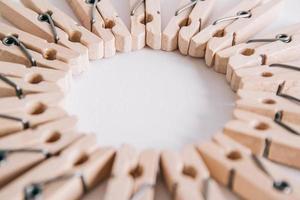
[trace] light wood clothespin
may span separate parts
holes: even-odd
[[[289,123],[298,124],[300,123],[300,108],[299,104],[300,100],[290,95],[285,94],[285,90],[284,85],[279,85],[277,93],[267,92],[256,91],[244,90],[239,90],[238,93],[239,100],[236,101],[236,108],[256,113],[262,115],[266,116],[273,119],[284,126],[286,126],[285,123]]]
[[[36,129],[32,130],[28,130],[21,132],[16,133],[0,139],[0,171],[1,175],[0,180],[0,188],[7,184],[17,177],[29,169],[43,161],[57,154],[66,147],[76,140],[82,136],[75,132],[77,120],[73,117],[67,117],[56,121],[50,122],[40,126]]]
[[[80,61],[80,55],[77,53],[67,48],[58,45],[53,43],[49,43],[43,39],[35,36],[3,23],[0,23],[0,29],[1,49],[0,59],[4,61],[9,61],[18,63],[23,64],[29,67],[38,66],[46,68],[50,68],[64,71],[68,71],[72,70],[73,74],[77,74],[81,72],[82,68]]]
[[[234,71],[238,70],[238,69],[256,66],[267,65],[271,65],[277,63],[285,63],[291,61],[299,60],[299,56],[298,52],[300,51],[300,32],[290,35],[283,35],[284,40],[278,40],[274,42],[263,45],[256,48],[251,49],[251,48],[247,49],[239,54],[233,56],[229,58],[227,69],[226,77],[227,81],[231,82],[233,75]]]
[[[120,17],[112,4],[110,0],[68,0],[68,1],[75,13],[82,23],[86,27],[90,30],[98,35],[107,43],[105,47],[105,51],[108,57],[114,55],[116,50],[120,52],[127,52],[131,51],[132,47],[132,40],[131,35],[128,29]],[[114,42],[115,49],[112,44]]]
[[[215,3],[215,0],[181,0],[178,6],[178,8],[174,15],[171,19],[167,26],[164,30],[162,36],[162,50],[171,51],[175,50],[179,47],[180,52],[185,55],[187,55],[189,49],[190,43],[191,38],[201,30],[207,22],[209,14],[210,14]]]
[[[227,123],[224,128],[223,133],[240,143],[251,149],[252,153],[282,164],[298,168],[300,168],[299,156],[300,154],[299,141],[300,143],[300,126],[293,125],[293,132],[286,129],[278,124],[273,120],[269,118],[252,113],[244,111],[238,110],[234,110],[234,117],[235,119]]]
[[[288,88],[289,93],[294,92],[291,94],[295,95],[300,94],[300,84],[299,80],[300,74],[300,64],[299,60],[294,62],[280,63],[276,63],[269,65],[265,65],[256,67],[244,68],[234,71],[232,76],[231,87],[235,92],[237,89],[256,90],[275,92],[278,90],[278,85],[285,83],[285,88]],[[297,93],[294,89],[298,89]]]
[[[247,51],[251,51],[251,49],[254,49],[269,43],[271,42],[275,42],[279,40],[282,41],[286,41],[290,40],[290,36],[296,34],[294,33],[300,32],[300,24],[298,23],[299,24],[295,24],[282,28],[278,29],[274,31],[274,30],[262,36],[252,39],[251,39],[245,43],[237,44],[236,45],[217,52],[215,56],[215,65],[214,67],[217,71],[225,74],[227,70],[227,66],[229,61],[229,58],[237,54],[246,53]]]
[[[46,13],[37,13],[31,9],[27,8],[21,4],[8,0],[2,0],[0,3],[0,7],[1,15],[10,22],[22,30],[37,36],[46,40],[50,43],[55,43],[73,50],[73,51],[78,53],[77,57],[79,57],[77,65],[79,65],[82,69],[82,70],[86,68],[89,63],[88,49],[80,43],[71,41],[68,34],[66,33],[60,28],[55,25],[55,21],[51,17],[52,13],[50,11]],[[57,45],[51,45],[55,47]]]
[[[163,151],[161,157],[161,166],[165,181],[169,191],[171,192],[175,200],[192,200],[216,199],[217,197],[221,199],[226,199],[221,194],[219,190],[217,185],[210,179],[210,175],[208,170],[205,164],[202,160],[199,154],[193,144],[185,147],[181,153],[170,151]],[[212,189],[215,193],[210,193]]]
[[[41,198],[46,200],[59,199],[78,199],[98,182],[108,175],[108,172],[113,160],[114,152],[113,148],[98,148],[96,142],[94,135],[88,135],[83,137],[82,137],[62,152],[59,156],[50,158],[13,181],[0,191],[0,198],[3,199],[19,200],[24,199],[37,199]]]
[[[142,49],[146,45],[154,49],[161,49],[161,11],[160,0],[130,0],[131,20],[132,50],[137,50]]]
[[[112,176],[109,180],[106,193],[104,199],[107,200],[134,200],[141,199],[154,200],[154,187],[156,183],[156,178],[158,173],[159,163],[159,153],[154,150],[144,150],[140,153],[135,149],[131,146],[127,145],[123,145],[117,152],[114,162],[111,175]]]
[[[17,9],[14,5],[9,7],[18,16],[23,17],[29,21],[29,25],[22,25],[22,21],[18,18],[11,18],[11,15],[7,14],[7,19],[22,29],[45,39],[48,41],[55,42],[72,49],[82,55],[82,64],[88,64],[87,55],[90,60],[102,59],[103,55],[103,43],[102,39],[98,37],[81,26],[70,17],[62,11],[57,8],[46,0],[42,2],[38,0],[21,0],[21,2],[29,9],[25,9],[19,6]],[[45,21],[51,24],[51,20],[53,25],[50,25],[44,22],[39,21]],[[6,3],[6,6],[9,6],[9,3]]]
[[[213,141],[207,142],[198,146],[198,148],[203,158],[213,177],[220,183],[226,186],[234,192],[244,199],[266,200],[267,199],[278,200],[282,199],[291,200],[299,199],[300,195],[298,186],[290,180],[288,180],[280,174],[273,171],[270,162],[267,166],[263,159],[250,153],[251,151],[223,134],[219,134],[213,137]]]
[[[16,96],[21,99],[28,94],[38,93],[65,92],[69,89],[70,85],[69,78],[65,72],[52,70],[48,69],[38,68],[32,68],[30,69],[23,65],[5,62],[0,62],[0,97]]]

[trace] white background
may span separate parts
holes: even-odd
[[[234,106],[235,95],[228,86],[223,76],[206,67],[201,59],[194,59],[182,56],[177,52],[170,53],[145,49],[141,51],[124,54],[119,54],[113,58],[96,61],[91,63],[87,72],[75,78],[72,89],[68,95],[67,108],[71,113],[76,115],[80,118],[79,127],[82,131],[97,133],[98,140],[101,145],[111,145],[118,146],[124,143],[130,143],[139,148],[153,147],[161,149],[166,148],[179,149],[185,144],[206,140],[217,131],[221,129],[225,122],[231,118],[231,113]],[[297,22],[300,18],[300,2],[296,0],[285,0],[286,4],[280,17],[268,30]],[[169,20],[174,14],[178,0],[161,0],[163,28]],[[212,15],[212,21],[240,1],[238,0],[217,0],[217,4]],[[122,17],[129,28],[129,5],[127,0],[112,0],[121,17]],[[76,19],[72,11],[64,0],[49,0],[72,17]],[[104,189],[99,188],[86,198],[88,199],[98,199]],[[160,194],[158,199],[167,199],[164,189]]]

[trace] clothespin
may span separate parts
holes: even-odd
[[[42,13],[38,13],[22,5],[22,4],[7,0],[2,0],[0,3],[0,7],[1,15],[10,22],[22,30],[37,36],[46,40],[50,43],[55,43],[68,48],[76,52],[78,58],[76,61],[78,66],[81,70],[86,69],[89,62],[88,49],[80,43],[76,42],[72,42],[69,38],[68,34],[60,28],[56,26],[54,21],[51,16],[52,15],[50,12]],[[55,47],[58,45],[51,45]]]
[[[153,49],[161,49],[161,11],[160,0],[130,0],[131,20],[132,50],[138,50],[143,48],[146,44]]]
[[[270,162],[267,166],[263,159],[251,153],[250,150],[241,145],[223,134],[219,134],[213,137],[213,141],[207,142],[198,146],[198,148],[203,158],[213,177],[220,183],[226,186],[234,192],[244,199],[252,199],[259,200],[271,199],[273,200],[278,199],[294,200],[299,199],[300,195],[297,185],[299,185],[287,179],[280,174],[273,171]]]
[[[159,153],[154,150],[144,150],[140,153],[130,145],[124,145],[117,151],[111,174],[111,178],[109,180],[106,193],[104,199],[107,200],[136,200],[141,199],[154,200],[154,187],[156,183],[156,178],[158,173],[159,163]]]
[[[59,156],[50,158],[21,176],[9,184],[0,191],[0,199],[7,199],[16,200],[23,199],[28,200],[43,199],[47,200],[54,199],[78,199],[86,192],[93,187],[107,175],[107,170],[111,165],[115,151],[111,148],[97,148],[96,139],[94,135],[88,135],[83,137],[82,137],[62,152]]]
[[[285,83],[285,88],[288,88],[288,91],[291,92],[291,89],[294,88],[298,90],[298,92],[293,91],[293,95],[300,94],[300,87],[299,83],[300,69],[300,64],[299,60],[294,62],[280,63],[276,63],[269,65],[265,65],[256,67],[242,68],[237,70],[233,72],[231,84],[232,89],[235,91],[238,89],[255,90],[267,91],[272,92],[276,92],[279,84]]]
[[[220,72],[225,74],[227,70],[227,66],[229,61],[229,58],[235,55],[243,53],[246,54],[254,49],[269,43],[278,41],[286,42],[290,40],[292,35],[300,31],[300,24],[298,23],[299,24],[295,24],[282,28],[278,29],[274,31],[274,30],[262,36],[254,38],[249,40],[245,43],[237,44],[236,45],[217,52],[215,56],[215,65],[214,67],[216,71]]]
[[[25,109],[23,108],[29,108],[40,103],[41,104],[45,105],[47,107],[59,107],[63,108],[64,106],[64,96],[63,94],[58,92],[53,92],[55,93],[47,93],[29,94],[25,96],[23,95],[21,99],[17,96],[8,97],[0,98],[0,109],[2,114],[6,114],[19,112],[23,110]]]
[[[34,67],[39,67],[46,68],[68,72],[72,71],[75,74],[79,73],[77,68],[76,70],[76,63],[74,66],[74,59],[76,60],[77,53],[72,51],[68,49],[57,45],[45,42],[46,41],[37,37],[2,23],[0,23],[0,40],[3,42],[0,42],[0,60],[3,61],[22,64],[29,68]]]
[[[299,104],[300,100],[292,96],[285,93],[284,85],[279,85],[276,93],[269,92],[253,91],[243,90],[239,90],[238,93],[239,100],[236,101],[236,108],[241,109],[246,111],[250,111],[258,114],[266,116],[273,119],[279,124],[286,127],[288,126],[284,123],[300,124],[300,108]]]
[[[191,43],[189,55],[195,57],[205,57],[206,64],[211,67],[214,65],[215,54],[219,51],[239,43],[244,42],[271,23],[279,12],[279,10],[283,1],[281,0],[274,0],[264,3],[260,0],[252,1],[244,0],[235,7],[221,18],[217,20],[211,25],[207,27],[202,31],[193,37]]]
[[[38,68],[32,68],[30,69],[23,65],[5,62],[0,62],[0,96],[3,97],[12,96],[16,96],[20,99],[24,98],[25,95],[35,93],[60,92],[66,92],[69,88],[70,82],[69,78],[65,72],[52,70],[48,69]]]
[[[208,170],[205,164],[198,153],[196,149],[193,145],[190,145],[185,147],[181,153],[179,153],[172,151],[163,151],[161,157],[161,166],[164,177],[168,190],[172,193],[175,200],[196,200],[209,199],[213,200],[218,196],[222,199],[226,199],[221,194],[216,184],[210,179],[210,175]],[[211,189],[215,192],[210,193]]]
[[[46,39],[47,41],[57,43],[63,46],[67,47],[80,54],[82,63],[81,63],[85,68],[88,63],[88,57],[92,60],[101,59],[103,56],[103,41],[95,35],[89,32],[88,30],[81,26],[70,17],[47,1],[25,0],[20,0],[25,6],[18,5],[6,0],[3,4],[4,14],[5,18],[23,30],[42,38]],[[17,18],[12,16],[19,16]]]
[[[40,126],[36,129],[32,130],[28,130],[21,132],[16,133],[0,139],[0,171],[1,175],[0,180],[0,188],[7,184],[17,177],[29,169],[43,161],[57,154],[69,145],[82,136],[83,135],[78,134],[75,132],[77,120],[73,117],[67,117],[56,121],[50,122]]]
[[[300,143],[300,126],[293,125],[292,131],[288,130],[280,125],[275,121],[269,118],[252,113],[244,111],[238,110],[234,110],[234,117],[235,119],[227,123],[224,128],[224,134],[225,134],[233,139],[249,148],[255,155],[262,156],[273,161],[286,165],[298,168],[300,168],[300,163],[298,158],[300,154],[299,141]]]
[[[174,16],[173,16],[165,29],[164,29],[162,37],[162,49],[166,51],[171,51],[175,50],[179,47],[180,52],[185,55],[187,55],[189,48],[191,38],[196,34],[203,28],[207,21],[208,17],[211,12],[215,2],[215,0],[181,0],[176,11]]]
[[[227,69],[226,77],[227,81],[231,82],[234,71],[243,68],[251,67],[255,66],[268,65],[284,63],[292,61],[299,60],[299,56],[297,52],[300,50],[300,33],[299,31],[294,34],[290,35],[284,34],[280,37],[281,39],[275,41],[255,48],[250,48],[245,50],[239,54],[230,57],[228,64]]]
[[[115,54],[115,49],[120,52],[127,52],[131,51],[132,47],[132,42],[131,35],[128,29],[120,17],[112,4],[110,0],[67,0],[81,22],[84,26],[90,30],[95,33],[103,39],[105,44],[105,54],[109,57]]]

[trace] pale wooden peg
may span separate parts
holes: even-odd
[[[210,15],[215,4],[215,0],[196,0],[197,2],[189,15],[187,24],[186,26],[182,26],[179,32],[178,39],[178,47],[181,54],[186,55],[188,54],[191,38],[203,29],[207,22]],[[192,1],[196,1],[194,0],[189,0]]]
[[[93,7],[93,1],[90,1],[91,3],[88,1],[84,0],[67,0],[67,1],[77,17],[83,26],[98,36],[103,40],[104,52],[104,57],[107,58],[114,56],[116,52],[115,42],[115,38],[112,32],[109,28],[110,24],[102,18],[101,14],[96,10],[92,10],[96,8]]]
[[[193,57],[199,57],[203,58],[205,56],[205,52],[207,44],[211,38],[216,37],[222,37],[224,34],[224,29],[235,21],[237,19],[231,19],[233,20],[228,20],[218,23],[214,25],[212,24],[203,29],[202,31],[197,34],[192,38],[190,42],[189,55]],[[236,6],[226,13],[226,14],[219,18],[220,19],[229,17],[234,16],[236,16],[238,12],[243,11],[247,11],[252,9],[258,6],[262,1],[263,0],[252,0],[254,1],[243,0]]]
[[[285,122],[296,124],[300,124],[300,108],[297,102],[292,101],[288,97],[280,96],[276,93],[256,91],[240,90],[238,92],[239,101],[238,99],[236,103],[236,108],[252,112],[269,117],[276,120],[276,117],[280,117],[278,120]],[[281,95],[285,95],[283,90],[282,94]]]
[[[77,53],[69,49],[55,44],[49,43],[42,39],[10,26],[0,22],[0,38],[3,42],[0,42],[0,60],[10,62],[22,64],[28,67],[32,67],[34,66],[64,71],[67,72],[72,72],[73,74],[77,74],[81,71],[78,68],[78,60]],[[20,48],[21,47],[14,44],[17,42],[19,42],[24,45],[28,53],[32,57],[30,60],[25,54]]]
[[[139,50],[145,47],[146,43],[146,8],[145,1],[143,0],[131,0],[129,1],[130,5],[131,15],[130,17],[131,21],[131,28],[130,28],[132,39],[132,50]]]
[[[51,157],[57,154],[66,147],[82,136],[75,132],[77,119],[73,117],[68,117],[42,125],[35,129],[25,131],[16,133],[0,139],[0,151],[3,152],[4,157],[0,161],[1,165],[0,170],[1,175],[0,180],[0,188],[12,181],[23,173],[34,166]]]
[[[108,170],[112,163],[114,154],[114,150],[111,148],[97,148],[96,139],[94,135],[86,135],[88,136],[82,137],[62,152],[59,156],[50,158],[13,181],[0,191],[0,198],[3,199],[19,200],[24,199],[24,196],[35,198],[40,197],[46,200],[55,199],[79,199],[86,192],[98,183],[103,180],[104,177],[108,175]],[[31,191],[31,189],[40,190],[36,193]],[[51,184],[47,182],[51,180]]]
[[[66,116],[68,114],[62,108],[54,106],[53,107],[45,105],[44,104],[39,102],[35,102],[27,107],[23,107],[23,109],[17,112],[9,113],[0,113],[0,137],[6,135],[31,128],[33,128],[41,124],[43,124]]]
[[[40,103],[47,106],[47,107],[51,107],[55,106],[63,108],[65,106],[64,97],[64,93],[55,92],[53,93],[47,93],[29,94],[25,96],[21,99],[18,96],[0,98],[0,109],[2,114],[6,114],[19,112],[23,110],[25,109],[23,108],[28,108],[35,104]]]
[[[250,40],[246,43],[236,44],[236,45],[217,52],[215,56],[215,64],[214,68],[219,72],[225,74],[227,70],[227,66],[228,64],[229,58],[237,54],[240,54],[247,51],[248,50],[254,49],[269,43],[270,42],[274,42],[278,40],[276,40],[280,35],[282,36],[287,35],[285,36],[290,36],[296,33],[296,32],[300,32],[300,24],[298,23],[299,24],[294,24],[286,27],[277,29],[270,32],[261,36],[257,36],[257,37]]]
[[[300,168],[300,163],[298,159],[300,152],[299,144],[300,140],[300,136],[290,132],[277,124],[272,119],[252,113],[244,111],[238,110],[234,110],[234,119],[226,124],[223,131],[225,135],[229,136],[233,139],[251,149],[252,153],[282,164],[298,168]],[[300,132],[300,126],[295,125],[292,127]]]
[[[299,199],[300,195],[298,188],[298,184],[295,184],[270,170],[271,165],[267,167],[261,158],[252,155],[249,149],[246,148],[223,134],[214,135],[213,141],[207,142],[198,146],[198,148],[203,158],[213,177],[220,183],[226,186],[241,197],[242,199],[269,200],[281,199],[294,200]],[[287,183],[286,187],[276,187],[276,185],[283,185],[283,183]]]
[[[89,63],[88,50],[83,44],[77,42],[73,42],[69,40],[68,34],[63,31],[60,27],[55,26],[53,21],[53,28],[49,20],[52,20],[51,13],[37,13],[32,10],[27,8],[21,4],[8,0],[2,0],[0,3],[0,7],[1,15],[7,20],[22,30],[37,36],[46,40],[50,43],[55,43],[68,48],[72,50],[78,54],[73,53],[77,57],[76,61],[74,58],[74,61],[77,66],[78,70],[82,71],[86,68]],[[62,53],[67,54],[64,52],[65,48],[59,48],[58,50],[62,51]],[[51,46],[56,47],[54,44]]]
[[[37,68],[32,68],[30,69],[23,65],[5,62],[0,62],[0,96],[4,97],[13,96],[17,96],[22,99],[25,95],[35,93],[60,92],[67,92],[70,85],[70,81],[66,73],[64,72],[47,69]]]
[[[109,180],[106,193],[104,199],[107,200],[126,200],[137,199],[154,200],[154,187],[156,183],[156,178],[158,173],[159,163],[159,154],[157,151],[148,149],[143,151],[139,153],[136,149],[128,145],[124,145],[117,151],[111,174],[111,178]]]
[[[102,0],[97,3],[97,9],[100,13],[104,20],[106,24],[106,28],[110,29],[114,35],[115,37],[115,44],[117,51],[124,52],[130,52],[132,49],[132,40],[131,35],[128,29],[118,14],[111,2],[111,0]]]
[[[157,50],[161,49],[161,42],[162,34],[161,25],[162,27],[161,20],[161,9],[160,0],[145,0],[146,13],[145,17],[146,29],[146,44],[151,48]]]
[[[205,57],[205,61],[208,66],[212,67],[215,63],[215,53],[224,49],[232,46],[246,41],[258,32],[262,30],[276,20],[276,18],[279,14],[283,4],[284,0],[273,0],[266,3],[260,5],[254,8],[249,10],[251,16],[247,18],[242,18],[238,19],[224,29],[223,35],[220,37],[213,37],[208,43],[206,48]],[[218,73],[217,68],[213,68],[217,71]]]
[[[161,157],[161,162],[162,172],[168,189],[172,194],[176,200],[187,200],[191,199],[196,200],[200,200],[205,199],[206,194],[208,189],[206,186],[210,175],[208,170],[201,158],[193,144],[185,147],[181,153],[170,151],[163,151]]]
[[[88,30],[78,24],[71,18],[62,11],[55,7],[50,2],[46,0],[42,1],[38,0],[20,0],[25,6],[39,14],[47,13],[51,13],[51,17],[55,23],[55,25],[63,30],[67,34],[70,41],[80,43],[87,47],[88,51],[89,59],[94,60],[100,59],[104,56],[103,44],[103,40],[92,33]]]
[[[270,65],[276,63],[283,63],[291,61],[298,60],[299,56],[297,52],[300,50],[300,33],[295,33],[297,34],[291,35],[291,40],[288,42],[277,41],[252,49],[248,49],[240,54],[235,55],[230,58],[228,63],[226,77],[227,81],[231,82],[233,73],[238,69],[250,67],[264,65]]]

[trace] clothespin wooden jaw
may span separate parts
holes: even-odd
[[[290,166],[299,168],[300,164],[296,158],[299,156],[299,143],[300,137],[295,133],[289,131],[282,127],[273,120],[269,118],[248,112],[239,110],[236,110],[234,113],[235,120],[228,122],[225,126],[224,130],[224,134],[228,136],[251,149],[252,153],[253,153],[259,156],[262,156],[273,161]],[[300,127],[293,124],[292,128],[300,133]]]
[[[79,25],[71,18],[63,12],[51,4],[47,1],[42,2],[38,0],[20,0],[26,7],[39,14],[39,15],[47,13],[51,13],[51,18],[56,26],[60,29],[63,30],[66,35],[63,40],[64,44],[62,45],[66,46],[71,47],[72,43],[70,45],[70,42],[80,43],[85,46],[88,50],[88,55],[91,60],[101,59],[104,55],[103,48],[103,41],[98,37],[83,27]],[[77,47],[73,46],[73,48],[78,52],[83,50]]]
[[[154,49],[161,49],[161,15],[160,0],[130,0],[131,16],[131,24],[132,46],[132,50],[138,50],[143,48],[146,44],[150,47]]]
[[[244,12],[246,16],[248,12],[250,17],[243,17],[238,19],[224,29],[224,33],[223,37],[215,37],[210,40],[209,41],[206,48],[205,57],[206,64],[209,66],[214,66],[215,62],[215,56],[217,52],[224,49],[229,47],[246,41],[250,38],[255,34],[263,29],[274,21],[274,19],[280,12],[283,2],[282,0],[274,0],[262,4],[258,6],[245,11]],[[241,12],[241,17],[243,12]],[[217,70],[217,68],[214,69]]]
[[[272,42],[278,41],[282,36],[286,36],[285,39],[289,39],[291,35],[294,35],[295,33],[300,31],[300,24],[298,23],[299,24],[295,24],[276,30],[272,31],[262,36],[258,36],[254,38],[249,40],[245,43],[237,44],[236,45],[217,52],[215,58],[215,64],[214,68],[219,72],[224,73],[226,73],[229,60],[229,58],[233,56],[238,54],[242,54],[244,52],[251,51],[251,49],[254,49]]]
[[[95,138],[92,134],[81,138],[74,143],[61,153],[60,156],[51,158],[29,171],[12,182],[0,191],[0,197],[6,199],[36,198],[41,197],[44,199],[77,199],[81,197],[81,195],[91,188],[99,181],[100,181],[108,165],[111,165],[114,153],[114,150],[110,148],[97,148],[95,142]]]
[[[212,38],[222,38],[226,39],[229,38],[233,39],[230,31],[229,34],[225,35],[225,31],[226,27],[232,24],[240,18],[249,18],[250,14],[249,11],[248,13],[242,11],[248,11],[256,7],[261,4],[262,0],[258,0],[252,1],[243,0],[236,6],[229,11],[223,16],[221,17],[214,23],[210,25],[205,28],[200,32],[193,37],[191,41],[189,51],[189,55],[193,57],[201,57],[201,58],[205,57],[205,55],[207,44]]]
[[[207,195],[207,186],[209,179],[209,172],[197,151],[194,146],[190,145],[190,146],[185,147],[181,154],[175,152],[169,151],[163,151],[161,157],[161,166],[165,181],[169,191],[172,193],[175,199],[205,199]]]
[[[258,157],[251,154],[249,150],[222,134],[218,134],[214,138],[212,142],[208,142],[198,146],[198,148],[213,177],[219,182],[227,187],[244,199],[258,199],[256,200],[265,199],[295,199],[299,198],[299,194],[296,190],[297,186],[277,175],[272,173],[270,169],[265,165],[261,158]]]
[[[118,151],[116,155],[112,170],[111,178],[109,180],[107,189],[104,200],[111,200],[118,199],[122,200],[145,199],[154,199],[154,187],[156,183],[156,178],[158,173],[159,161],[159,152],[152,150],[145,150],[139,153],[132,147],[128,145],[123,145]],[[118,190],[118,193],[114,192]]]
[[[76,127],[77,120],[74,118],[68,117],[70,118],[64,118],[59,121],[55,121],[41,126],[34,130],[29,130],[11,135],[1,139],[0,144],[1,159],[0,162],[0,172],[2,175],[0,179],[0,187],[2,187],[10,182],[18,176],[19,176],[26,171],[44,160],[54,156],[67,146],[82,136],[74,131]]]
[[[174,51],[179,47],[180,52],[185,55],[187,54],[189,48],[189,44],[192,37],[201,30],[206,22],[209,15],[215,2],[214,0],[181,0],[178,6],[178,8],[174,15],[171,19],[167,26],[164,30],[162,36],[162,50],[169,51]]]

